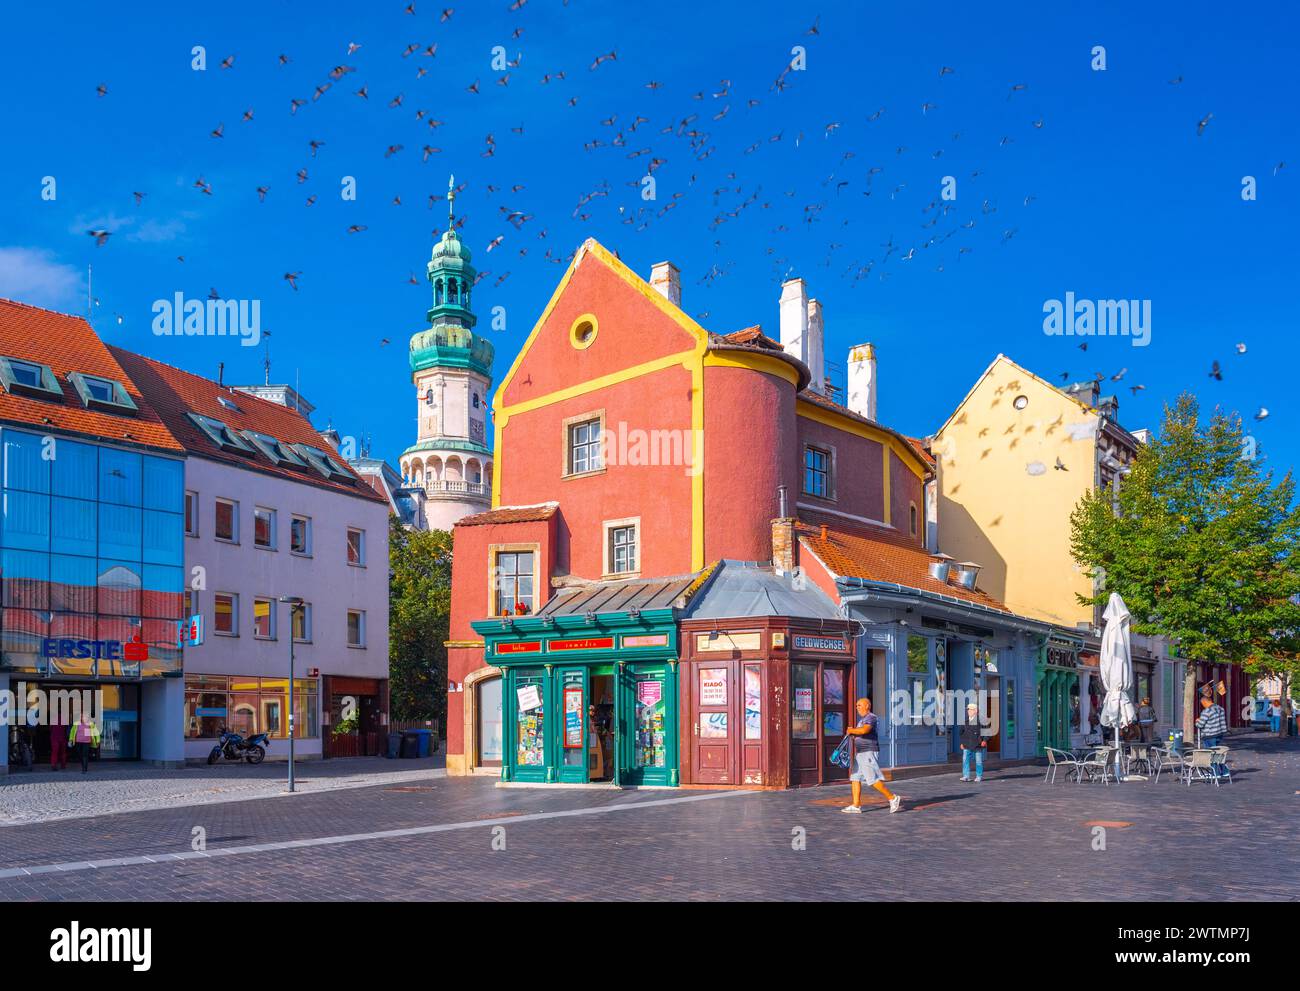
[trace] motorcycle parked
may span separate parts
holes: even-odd
[[[259,764],[264,760],[269,744],[268,736],[265,732],[245,739],[232,731],[223,729],[218,744],[214,745],[208,756],[208,765],[214,764],[223,758],[230,761],[238,761],[242,760],[254,765]]]

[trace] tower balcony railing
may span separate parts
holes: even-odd
[[[464,495],[482,497],[490,497],[491,492],[489,484],[481,482],[473,482],[462,480],[427,480],[424,485],[425,493],[430,496],[453,495]]]

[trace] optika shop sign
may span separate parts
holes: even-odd
[[[152,325],[155,336],[222,336],[239,337],[242,346],[256,346],[260,339],[260,300],[200,299],[185,299],[182,293],[177,292],[172,299],[160,299],[153,302],[151,309],[155,316]]]
[[[51,933],[50,961],[57,963],[130,963],[134,972],[145,972],[151,969],[151,928],[83,928],[74,920],[68,928],[56,928]]]
[[[1043,304],[1043,312],[1047,314],[1043,322],[1044,333],[1049,336],[1077,336],[1084,337],[1129,336],[1133,347],[1146,347],[1151,341],[1151,300],[1100,300],[1076,299],[1074,292],[1066,292],[1064,300],[1050,299]]]

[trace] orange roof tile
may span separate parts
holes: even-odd
[[[0,389],[0,420],[31,426],[44,431],[56,430],[99,439],[180,452],[181,444],[85,319],[0,298],[0,355],[50,366],[63,392],[62,400],[34,398]],[[72,371],[119,381],[137,407],[137,411],[118,413],[86,408],[67,376]]]
[[[372,500],[387,501],[361,478],[300,413],[276,403],[222,387],[213,381],[132,352],[110,346],[109,350],[158,413],[170,431],[191,454]],[[188,416],[190,412],[221,421],[235,431],[247,430],[271,436],[281,442],[306,445],[326,452],[361,485],[326,479],[312,467],[292,468],[274,464],[258,450],[244,455],[219,448]],[[219,400],[223,397],[235,404],[238,410],[223,406]]]
[[[1006,613],[1011,612],[1003,603],[979,589],[969,590],[955,584],[938,582],[929,575],[928,568],[933,556],[913,541],[893,530],[812,511],[800,512],[799,538],[835,576],[891,583],[926,592],[940,594]]]
[[[558,503],[551,502],[533,506],[503,507],[464,517],[457,522],[456,526],[472,526],[544,521],[554,516],[558,509]]]

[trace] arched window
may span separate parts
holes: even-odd
[[[425,397],[425,401],[426,405],[431,407],[434,406],[434,394],[433,389],[430,385],[426,390]]]
[[[447,285],[447,302],[450,304],[455,304],[458,302],[457,293],[457,280],[449,277]]]
[[[442,278],[435,281],[435,305],[441,305],[444,297],[444,288]]]

